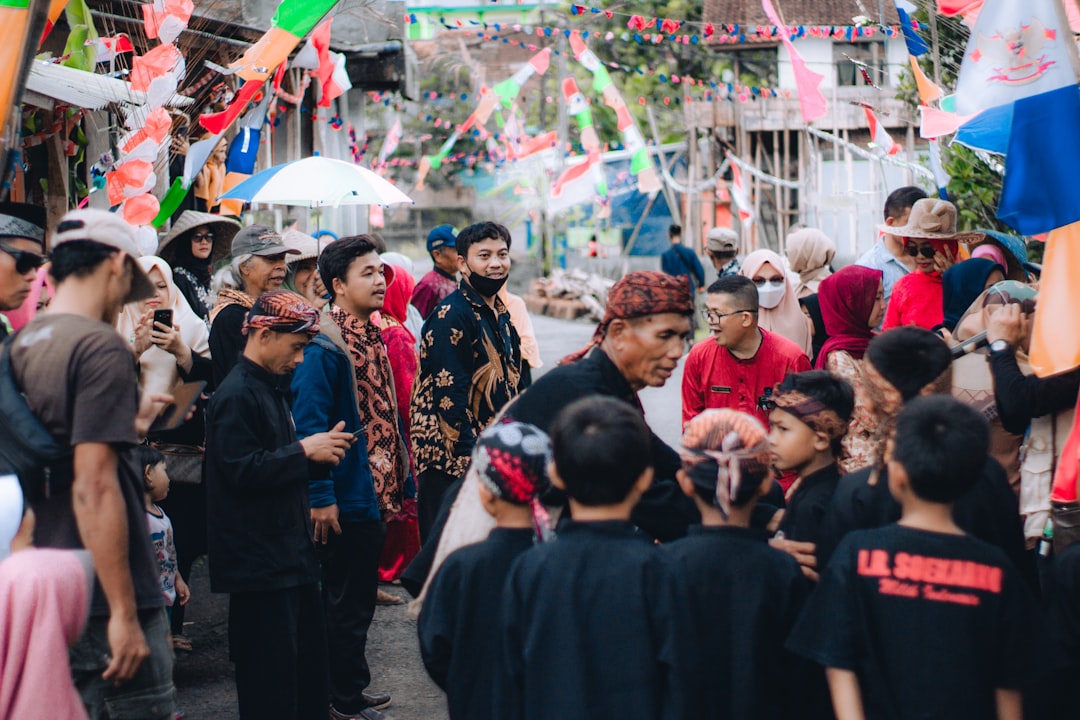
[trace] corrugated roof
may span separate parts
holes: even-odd
[[[878,0],[773,0],[773,4],[787,25],[852,25],[854,16],[865,15],[874,22],[878,22]],[[759,0],[705,0],[703,14],[704,21],[716,24],[764,25],[769,24]],[[885,25],[898,24],[898,18],[893,0],[887,0],[883,3]]]
[[[87,109],[100,109],[111,103],[122,103],[133,106],[145,105],[147,97],[145,92],[132,90],[130,84],[125,81],[45,61],[34,60],[27,82],[27,89],[69,105]],[[185,107],[193,102],[191,98],[175,95],[168,104],[175,107]]]

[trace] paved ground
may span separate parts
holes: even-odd
[[[189,623],[186,632],[194,644],[194,652],[178,656],[175,676],[179,694],[179,705],[188,720],[235,720],[237,716],[232,666],[227,657],[227,596],[210,594],[205,565],[199,565],[191,575],[192,599],[186,619]],[[429,679],[422,666],[417,647],[415,625],[402,605],[378,608],[369,639],[368,656],[373,675],[372,691],[391,693],[395,702],[386,712],[397,720],[443,720],[447,718],[443,693]],[[593,325],[538,317],[534,321],[544,365],[538,375],[551,368],[559,358],[585,344],[592,335]],[[681,367],[664,388],[644,390],[641,395],[648,420],[655,431],[669,443],[676,443],[679,435]],[[408,597],[400,587],[384,586],[392,594]]]

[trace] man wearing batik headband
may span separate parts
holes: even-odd
[[[694,310],[687,279],[653,271],[637,271],[624,276],[609,290],[604,317],[587,347],[561,360],[560,365],[533,384],[508,410],[507,414],[515,419],[532,423],[546,431],[561,410],[576,400],[589,395],[609,396],[630,404],[640,412],[642,407],[637,393],[646,387],[662,387],[675,371],[691,332],[690,317]],[[651,439],[657,479],[634,511],[634,521],[649,534],[662,541],[684,536],[688,525],[697,521],[697,512],[675,485],[674,476],[680,466],[678,454],[652,432]]]
[[[308,492],[311,463],[337,465],[351,448],[355,438],[340,421],[327,431],[298,440],[290,412],[289,374],[302,362],[304,348],[319,331],[319,313],[295,293],[278,289],[258,296],[242,325],[245,342],[242,356],[218,388],[207,408],[206,471],[211,591],[230,594],[229,627],[230,653],[235,665],[240,718],[326,718],[328,707],[326,640],[322,602],[319,589],[320,570],[313,539]]]
[[[20,308],[29,295],[39,267],[45,260],[45,208],[23,203],[0,203],[0,311],[10,311]],[[0,315],[0,340],[7,336],[9,328],[4,317]]]
[[[682,666],[694,675],[685,685],[691,693],[686,717],[749,720],[761,718],[806,717],[806,697],[800,692],[769,692],[776,678],[783,678],[787,687],[798,687],[797,666],[783,645],[809,588],[795,560],[769,546],[765,532],[751,528],[751,517],[759,500],[769,492],[773,484],[766,428],[753,415],[726,408],[705,410],[686,425],[682,441],[682,466],[677,475],[682,491],[694,500],[702,516],[702,525],[690,527],[689,537],[661,546],[672,567],[687,636]]]
[[[540,539],[546,539],[551,533],[547,515],[538,498],[549,486],[547,468],[552,458],[551,442],[545,433],[527,423],[511,422],[491,426],[480,435],[472,455],[472,470],[477,476],[481,503],[497,524],[485,541],[459,549],[444,561],[429,588],[418,622],[421,656],[432,679],[446,691],[450,719],[508,717],[509,713],[496,711],[490,681],[491,673],[502,664],[500,616],[504,596],[497,590],[502,587],[514,560]]]
[[[875,417],[878,439],[875,465],[849,473],[841,478],[825,516],[816,550],[818,568],[824,568],[843,536],[853,530],[877,528],[899,520],[901,507],[889,494],[884,442],[891,436],[897,416],[911,399],[924,395],[949,394],[951,387],[951,353],[944,341],[928,330],[906,327],[887,331],[872,339],[862,363],[869,410]],[[953,506],[954,519],[965,532],[999,547],[1030,582],[1035,583],[1033,560],[1026,551],[1016,496],[1001,465],[991,457],[987,457],[980,482]]]
[[[800,562],[807,577],[813,580],[817,579],[814,554],[821,530],[821,524],[840,477],[837,459],[854,407],[854,393],[849,384],[825,371],[809,371],[788,376],[777,388],[771,399],[769,442],[772,466],[776,471],[793,473],[797,477],[788,491],[788,508],[784,510],[773,545],[788,552]]]

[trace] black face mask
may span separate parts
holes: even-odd
[[[468,282],[478,293],[487,298],[494,297],[505,284],[508,278],[508,274],[503,277],[498,279],[485,277],[473,272],[470,267],[470,273],[466,279]]]

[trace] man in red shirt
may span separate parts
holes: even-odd
[[[737,275],[722,277],[708,287],[704,315],[713,336],[695,344],[687,356],[682,383],[682,421],[684,426],[694,417],[709,408],[728,408],[750,413],[767,425],[769,416],[764,403],[774,386],[790,373],[811,370],[808,358],[796,344],[777,334],[762,330],[758,325],[758,298],[756,286],[749,278]]]
[[[427,238],[426,246],[435,267],[420,279],[415,286],[411,299],[411,303],[425,320],[435,306],[458,289],[457,270],[456,230],[451,225],[439,225],[431,230]]]

